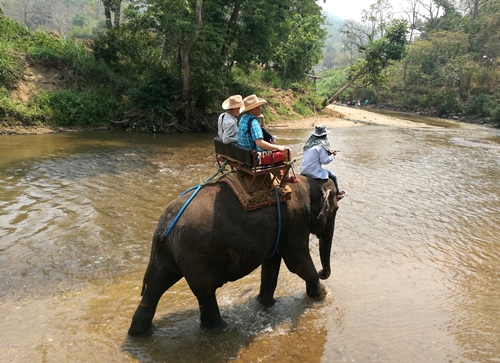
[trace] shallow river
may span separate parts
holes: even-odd
[[[330,138],[333,147],[341,151],[331,168],[338,176],[341,188],[348,194],[340,203],[332,252],[332,276],[326,282],[330,292],[323,302],[313,302],[305,296],[305,283],[282,267],[277,293],[278,302],[273,308],[263,309],[255,300],[259,287],[259,270],[218,290],[218,299],[224,319],[232,326],[226,334],[212,334],[200,331],[198,304],[183,279],[162,297],[154,321],[159,327],[151,338],[128,338],[126,334],[132,315],[140,300],[141,280],[148,262],[151,236],[164,207],[182,192],[211,176],[216,170],[211,135],[136,135],[114,131],[0,137],[0,362],[348,362],[500,362],[500,130],[448,121],[420,119],[420,127],[412,129],[370,125],[334,129]],[[290,145],[296,158],[295,171],[299,170],[302,146],[311,130],[276,131],[279,143]],[[316,237],[311,237],[311,252],[319,268]]]

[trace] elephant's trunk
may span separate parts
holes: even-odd
[[[318,274],[321,279],[326,279],[330,276],[331,272],[330,258],[331,254],[332,243],[333,235],[333,223],[331,223],[331,227],[327,225],[324,230],[319,239],[319,245],[320,259],[322,267]]]

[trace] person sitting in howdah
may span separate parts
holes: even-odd
[[[222,141],[225,144],[237,143],[238,131],[238,117],[240,113],[240,108],[242,105],[242,95],[232,95],[222,103],[222,110],[227,110],[219,115],[218,122],[218,136]]]
[[[281,151],[285,156],[285,161],[289,162],[289,149],[286,147],[271,143],[265,140],[259,117],[262,112],[262,106],[267,103],[267,101],[253,94],[244,98],[243,103],[240,109],[240,114],[242,114],[238,127],[238,145],[257,151]],[[289,183],[297,182],[297,178],[293,176],[285,175],[282,180]]]

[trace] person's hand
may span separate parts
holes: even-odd
[[[336,154],[340,151],[338,150],[334,150],[332,151],[333,155],[338,155]]]

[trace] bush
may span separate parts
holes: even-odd
[[[22,66],[23,62],[21,61],[20,57],[15,55],[5,43],[0,42],[0,84],[9,89],[12,89],[22,76]]]
[[[152,109],[162,115],[166,115],[170,116],[173,114],[175,105],[175,98],[177,95],[177,90],[181,87],[176,80],[172,79],[169,74],[159,69],[152,71],[134,87],[129,90],[129,101],[128,103],[139,109]]]
[[[490,96],[483,94],[481,94],[476,96],[472,96],[466,101],[464,106],[466,114],[470,115],[487,116],[492,105],[492,101]]]
[[[43,116],[39,120],[51,126],[95,126],[103,123],[103,120],[112,120],[116,114],[116,110],[120,109],[117,102],[105,89],[99,88],[92,88],[78,94],[69,90],[62,90],[50,93],[46,92],[41,92],[35,96],[28,106],[34,110],[39,110]]]
[[[274,70],[270,69],[263,69],[261,78],[262,82],[274,88],[280,88],[281,86],[281,80],[278,75]]]
[[[23,104],[14,102],[5,88],[0,88],[0,115],[3,122],[16,121],[21,121],[25,125],[29,126],[38,125],[42,125],[44,120],[44,116],[42,111],[37,108],[28,108]]]
[[[500,126],[500,105],[499,105],[492,109],[492,110],[490,113],[490,120],[495,124],[498,126]]]
[[[71,40],[65,40],[51,36],[44,32],[35,32],[32,38],[33,44],[28,47],[28,55],[33,58],[48,64],[71,66],[78,65],[82,59],[89,56],[83,45],[81,43],[77,43]]]
[[[313,113],[303,101],[304,100],[299,100],[294,102],[293,107],[294,111],[300,115],[304,117],[306,117],[312,115]]]
[[[0,40],[8,42],[21,42],[30,35],[30,31],[28,29],[17,22],[15,22],[8,18],[2,17],[0,14],[0,29],[3,29],[0,33]]]
[[[444,116],[448,114],[458,113],[461,112],[461,105],[459,101],[458,95],[453,91],[447,90],[435,90],[430,92],[422,98],[421,106],[425,109],[426,108],[431,108],[435,110],[437,116]]]

